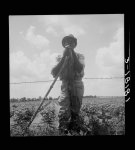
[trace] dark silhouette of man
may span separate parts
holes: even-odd
[[[74,51],[74,49],[77,45],[77,39],[71,34],[67,36],[65,36],[62,40],[62,45],[65,49],[64,50],[63,55],[58,57],[57,60],[58,61],[57,65],[53,68],[51,74],[52,72],[53,77],[56,77],[63,63],[66,56],[68,57],[68,61],[63,71],[60,75],[59,77],[62,82],[61,89],[61,94],[58,100],[58,103],[60,107],[58,116],[59,120],[59,124],[58,127],[60,132],[63,133],[67,132],[67,131],[72,129],[76,130],[79,124],[78,122],[79,118],[79,114],[82,103],[82,100],[84,92],[84,85],[82,81],[82,79],[84,75],[84,66],[85,68],[84,60],[84,56]]]

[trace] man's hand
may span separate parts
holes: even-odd
[[[63,53],[63,57],[70,56],[72,51],[70,48],[66,48]]]

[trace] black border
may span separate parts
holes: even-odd
[[[98,14],[124,14],[124,25],[125,27],[124,29],[125,33],[124,31],[125,40],[124,38],[125,44],[125,57],[128,56],[128,41],[129,37],[128,33],[130,29],[130,24],[131,20],[130,15],[132,15],[128,12],[126,12],[123,10],[119,11],[119,9],[112,8],[112,9],[107,8],[99,9],[97,6],[97,8],[92,5],[91,4],[89,8],[85,7],[82,7],[78,13],[78,10],[74,10],[77,8],[75,7],[70,7],[70,11],[69,12],[69,8],[65,9],[66,8],[60,5],[60,8],[54,9],[54,10],[50,8],[48,9],[47,10],[45,5],[41,8],[36,9],[36,6],[33,10],[33,7],[29,7],[29,9],[24,9],[25,7],[23,9],[17,8],[17,12],[16,9],[11,9],[7,17],[7,21],[10,15],[31,15],[58,14]],[[53,141],[54,142],[49,142],[53,140],[49,138],[51,137],[30,137],[20,138],[10,137],[10,133],[9,124],[10,124],[9,120],[7,121],[8,116],[10,118],[9,114],[10,110],[7,110],[7,117],[3,117],[6,118],[7,124],[8,124],[4,130],[5,130],[9,129],[7,133],[7,138],[9,135],[9,139],[11,142],[15,141],[15,143],[14,144],[19,141],[25,141],[25,139],[28,144],[30,139],[31,141],[30,145],[34,145],[34,143],[42,140],[44,141],[44,145],[46,143],[51,144],[52,147],[55,140],[57,145],[55,148],[60,147],[58,146],[63,147],[61,146],[59,145],[61,141],[61,140],[66,142],[67,143],[64,147],[65,147],[72,143],[69,143],[69,139],[64,139],[62,138],[57,140],[55,137]],[[121,138],[131,134],[132,132],[129,130],[130,126],[129,122],[132,123],[131,119],[130,121],[131,111],[132,99],[130,99],[130,101],[126,103],[126,131],[125,129],[126,135],[124,136],[109,136],[111,137],[106,136],[98,137],[97,136],[95,140],[95,136],[93,137],[84,137],[80,139],[80,141],[81,143],[83,138],[84,142],[83,140],[84,143],[86,139],[88,140],[86,146],[87,144],[89,145],[98,138],[103,140],[102,142],[106,145],[105,143],[107,142],[106,140],[110,138],[116,139],[120,137]],[[7,22],[6,26],[8,31],[8,35],[9,37],[9,32],[8,21],[5,22]],[[7,102],[7,99],[9,99],[9,94],[8,97],[6,100],[6,101],[7,104],[5,104],[6,108],[9,104],[9,102]],[[78,138],[76,141],[76,142],[72,140],[74,144],[80,144],[77,142]],[[9,65],[9,60],[8,62],[8,67]],[[8,69],[8,74],[9,74],[9,70]],[[120,142],[118,141],[116,142],[118,142],[117,144]],[[9,78],[9,76],[8,75],[8,80]],[[97,143],[97,142],[98,141],[94,142]],[[56,4],[51,4],[54,5]],[[9,81],[8,84],[9,86]],[[51,5],[50,7],[52,7]],[[83,13],[82,12],[83,9]],[[131,89],[130,91],[132,91]],[[90,140],[94,140],[92,141]],[[114,144],[116,144],[115,142]],[[8,48],[9,50],[9,47]],[[6,56],[7,58],[7,55]],[[34,141],[35,139],[35,142]],[[113,141],[112,142],[113,144]],[[25,148],[25,145],[24,146]]]

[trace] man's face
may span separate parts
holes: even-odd
[[[73,40],[69,40],[65,42],[65,47],[71,48],[74,49],[76,45],[75,42],[71,41]]]

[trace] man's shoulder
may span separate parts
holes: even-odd
[[[58,62],[62,59],[62,55],[60,54],[59,53],[56,57],[56,61]]]
[[[85,61],[84,63],[85,59],[84,55],[80,53],[76,53],[77,56],[80,63],[83,64],[84,68],[85,66]]]
[[[84,55],[80,53],[76,53],[77,57],[81,59],[84,59]]]

